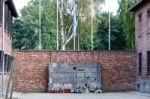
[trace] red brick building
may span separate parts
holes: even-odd
[[[134,12],[135,16],[135,24],[136,40],[136,49],[138,54],[137,63],[137,89],[142,92],[149,92],[150,94],[150,0],[137,0],[137,4],[129,11]]]
[[[11,29],[12,27],[11,26],[13,18],[14,17],[18,17],[18,15],[16,9],[12,0],[0,0],[0,70],[2,70],[3,60],[4,58],[5,65],[8,64],[10,59],[11,59],[12,51],[12,29]]]

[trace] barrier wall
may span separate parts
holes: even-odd
[[[135,90],[136,70],[136,64],[135,59],[136,55],[135,52],[119,51],[69,51],[15,51],[14,50],[13,55],[15,57],[17,69],[16,76],[16,90],[18,91],[31,92],[44,92],[48,91],[48,64],[51,62],[64,62],[68,63],[73,62],[94,62],[100,64],[102,71],[102,90],[105,91],[118,91]]]

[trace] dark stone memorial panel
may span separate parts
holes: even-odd
[[[95,63],[83,63],[75,62],[73,63],[49,63],[49,90],[51,90],[55,88],[59,88],[62,89],[67,86],[68,87],[72,89],[80,88],[86,86],[84,85],[88,85],[91,90],[94,89],[101,89],[101,69],[99,64]]]

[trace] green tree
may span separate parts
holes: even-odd
[[[135,35],[134,20],[134,16],[133,16],[129,13],[129,9],[134,5],[135,5],[136,0],[118,0],[119,4],[119,11],[118,9],[120,19],[121,19],[123,26],[123,30],[125,34],[126,42],[126,49],[129,50],[134,50],[135,48]]]
[[[80,16],[79,14],[78,21],[79,23],[78,32],[80,39],[80,44],[79,42],[80,50],[91,50],[91,28],[93,28],[93,32],[96,32],[98,28],[99,17],[101,14],[101,10],[99,9],[101,5],[105,3],[105,0],[93,0],[93,2],[92,4],[92,0],[82,0],[84,1],[79,0],[79,2],[81,2],[78,8],[80,13],[82,14]],[[91,9],[92,5],[94,10],[94,15],[92,15],[92,11]],[[91,19],[93,16],[93,27],[91,27],[92,25]]]
[[[20,46],[18,42],[20,42],[17,36],[21,36],[23,34],[27,35],[22,37],[27,40],[25,42],[24,40],[24,45],[21,49],[34,49],[38,46],[38,35],[39,13],[39,0],[31,0],[28,4],[28,5],[24,7],[21,11],[21,21],[18,20],[14,21],[13,25],[14,31],[13,33],[14,37],[14,43],[13,41],[14,49],[19,49],[20,49],[20,47],[18,48],[18,46]],[[56,48],[56,8],[55,4],[53,0],[42,0],[42,28],[42,44],[43,50],[55,50]],[[15,45],[19,45],[17,46]]]
[[[35,43],[35,39],[37,39],[35,35],[36,34],[32,34],[34,31],[31,29],[30,24],[26,24],[21,20],[18,19],[14,20],[13,24],[12,28],[13,26],[13,36],[12,34],[13,38],[13,49],[22,50],[34,49]]]
[[[56,18],[56,0],[42,0],[42,45],[44,50],[55,50],[56,48],[56,23],[57,25]],[[39,0],[31,0],[28,4],[28,5],[24,7],[21,11],[21,23],[18,24],[25,26],[23,33],[25,33],[27,36],[24,37],[28,40],[31,37],[30,42],[24,42],[26,46],[22,47],[22,49],[34,49],[37,47],[38,43],[38,34],[39,12]],[[79,39],[82,39],[82,34],[84,34],[84,31],[89,33],[90,35],[90,24],[91,26],[89,19],[90,21],[91,14],[88,12],[92,10],[90,8],[91,4],[91,0],[77,0],[77,4],[78,20],[79,22],[78,27],[79,29],[78,34],[81,38]],[[63,0],[65,1],[65,5],[64,9],[65,9],[63,14],[64,24],[65,38],[68,38],[72,31],[72,30],[70,27],[72,23],[72,19],[73,19],[70,13],[68,13],[68,9],[72,10],[69,8],[71,7],[68,2],[70,0]],[[17,34],[21,34],[22,32],[23,31],[19,30],[19,27],[14,27],[14,40],[14,41],[16,41],[12,44],[17,45],[20,44],[15,42],[18,42],[16,36],[22,36]],[[100,7],[96,5],[99,5],[105,1],[103,0],[93,0],[94,8],[96,11],[97,14],[99,12],[98,7]],[[67,49],[69,49],[69,50],[73,48],[73,43],[72,45],[73,40],[67,45]],[[61,38],[61,33],[59,33],[59,38]],[[94,20],[96,20],[96,13],[95,15]],[[18,23],[14,22],[14,26]],[[16,49],[18,49],[16,45],[15,50]],[[59,30],[61,27],[62,26],[59,26]],[[83,16],[84,18],[86,20],[83,20]],[[60,18],[59,20],[59,25],[60,23]],[[17,31],[19,33],[16,33],[16,29]],[[58,42],[62,42],[61,40]],[[32,42],[31,44],[29,43]],[[83,25],[84,23],[84,27]]]
[[[95,34],[94,43],[94,50],[108,50],[108,39],[109,33],[108,35],[109,21],[108,23],[109,14],[107,12],[103,12],[99,18],[99,21],[98,30]],[[122,24],[120,18],[116,15],[117,16],[113,16],[111,13],[111,50],[124,50],[125,48],[125,36],[123,31]]]
[[[91,12],[91,7],[93,6],[94,11],[95,9],[94,19],[96,19],[96,17],[95,17],[99,11],[98,9],[100,5],[101,4],[105,1],[103,0],[94,0],[92,1],[94,2],[90,2],[93,0],[77,0],[76,1],[75,3],[74,0],[58,0],[59,2],[59,14],[60,26],[61,42],[61,49],[64,50],[65,50],[67,45],[73,45],[72,44],[72,19],[73,21],[72,13],[75,6],[76,4],[77,8],[77,15],[79,24],[78,25],[79,28],[77,28],[81,30],[78,31],[78,35],[81,37],[82,37],[80,33],[84,33],[84,32],[88,26],[88,28],[89,28],[91,24],[88,24],[92,21],[88,21],[91,19],[92,14],[93,13],[89,13],[89,11]],[[86,27],[80,26],[85,23],[86,23]],[[73,46],[69,47],[71,48]],[[69,44],[70,42],[71,44]],[[71,1],[73,2],[70,2]],[[90,32],[89,33],[90,35]]]

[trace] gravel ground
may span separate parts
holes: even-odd
[[[143,94],[135,92],[127,92],[125,93],[109,93],[93,94],[58,94],[42,93],[14,93],[13,97],[17,98],[18,99],[150,99],[150,95]]]

